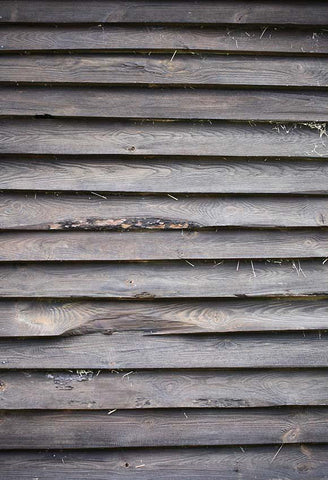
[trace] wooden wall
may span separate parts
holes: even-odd
[[[0,239],[0,448],[0,479],[95,480],[224,480],[243,479],[323,480],[328,478],[328,260],[328,141],[326,125],[328,118],[328,3],[324,1],[278,0],[163,1],[90,0],[2,0],[0,7],[1,196]]]

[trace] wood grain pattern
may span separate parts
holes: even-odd
[[[47,115],[69,117],[140,118],[175,119],[208,119],[231,120],[260,120],[310,122],[325,122],[328,118],[328,94],[323,91],[250,90],[202,89],[195,89],[173,88],[169,89],[153,88],[143,88],[133,89],[129,88],[83,87],[79,86],[69,87],[0,87],[0,93],[1,115],[18,115],[22,116],[37,115]]]
[[[115,333],[111,335],[96,334],[83,336],[64,337],[56,339],[47,338],[19,339],[0,339],[0,369],[61,369],[120,369],[133,370],[137,369],[226,368],[315,368],[328,367],[328,338],[326,333],[318,334],[318,332],[302,334],[302,332],[272,334],[237,334],[213,335],[149,335],[133,332],[128,333]]]
[[[191,54],[176,55],[172,61],[172,54],[114,54],[80,55],[44,55],[38,54],[17,56],[17,55],[0,55],[0,82],[13,83],[57,83],[66,84],[79,83],[86,84],[123,85],[149,84],[164,85],[233,85],[319,87],[328,87],[327,65],[325,59],[319,57],[315,58],[296,57],[290,58],[274,56],[270,57],[228,56],[217,55],[195,56]]]
[[[209,371],[199,372],[181,370],[177,372],[153,371],[115,372],[111,373],[90,371],[75,373],[55,371],[46,373],[40,372],[5,372],[0,374],[0,404],[2,409],[9,410],[67,410],[85,409],[89,410],[110,409],[191,408],[232,408],[308,405],[309,406],[328,406],[328,388],[326,372],[309,370],[280,372],[276,371],[235,371],[231,372]]]
[[[0,337],[48,336],[96,333],[108,333],[112,331],[141,331],[157,333],[235,332],[249,331],[320,330],[328,330],[328,300],[312,297],[308,299],[245,299],[229,300],[225,299],[215,300],[180,300],[134,301],[96,300],[70,299],[66,301],[55,299],[51,300],[0,300]]]
[[[115,412],[109,416],[107,411],[93,412],[35,412],[31,413],[7,412],[1,415],[0,445],[2,449],[77,448],[117,448],[126,447],[232,445],[301,443],[306,442],[312,443],[328,442],[328,414],[326,408],[309,408],[302,410],[285,408],[277,410],[259,409],[252,409],[248,411],[215,409],[199,411],[195,410],[162,411],[128,410]]]
[[[35,0],[27,3],[23,0],[2,0],[2,22],[26,23],[89,23],[152,23],[241,24],[326,25],[327,21],[328,9],[326,2],[321,0],[313,0],[310,5],[306,0],[291,0],[277,4],[275,0],[254,1],[250,6],[247,0],[239,0],[232,3],[228,0],[221,0],[219,6],[210,0],[188,2],[180,0],[174,2],[159,0],[153,0],[151,4],[146,0],[112,0],[87,2],[70,0],[59,3],[55,0]]]
[[[236,473],[244,480],[283,478],[290,480],[300,480],[308,476],[313,480],[321,480],[325,478],[328,467],[327,456],[327,445],[284,445],[277,456],[278,447],[273,445],[257,447],[249,446],[243,448],[229,447],[185,448],[96,450],[74,451],[66,450],[62,452],[55,451],[1,452],[0,457],[3,480],[30,480],[32,476],[41,479],[45,471],[48,480],[84,480],[92,478],[94,480],[149,480],[154,477],[160,480],[191,480],[236,480]]]
[[[4,193],[0,195],[0,228],[16,230],[119,230],[139,229],[176,230],[209,227],[324,227],[328,226],[327,207],[327,200],[325,196],[305,197],[276,196],[267,198],[256,196],[232,197],[225,196],[187,197],[179,197],[178,201],[167,196],[109,196],[102,198],[93,194],[45,194],[32,192],[26,194]]]
[[[326,160],[270,159],[241,159],[231,158],[227,159],[187,158],[183,159],[159,157],[155,159],[150,158],[112,157],[75,156],[65,157],[41,156],[40,158],[30,157],[1,156],[0,161],[1,172],[0,179],[0,190],[75,191],[113,192],[194,193],[244,193],[253,194],[257,193],[280,194],[328,194],[328,164]]]
[[[168,51],[166,50],[213,52],[303,54],[328,54],[328,36],[326,30],[316,27],[307,28],[302,30],[298,28],[270,27],[265,30],[263,26],[255,27],[250,25],[244,26],[232,26],[227,27],[219,26],[212,27],[206,26],[170,26],[116,25],[101,24],[95,25],[27,25],[12,25],[8,26],[2,25],[1,32],[1,51],[72,51],[131,50]]]
[[[218,265],[214,262],[206,262],[194,261],[193,266],[183,261],[114,264],[103,262],[99,264],[52,263],[16,264],[4,265],[0,267],[0,297],[17,297],[21,296],[30,297],[58,297],[67,298],[71,297],[102,298],[180,298],[201,297],[294,296],[328,294],[328,263],[321,260],[304,260],[299,266],[293,261],[285,261],[278,264],[270,262],[245,262],[237,268],[236,262],[228,261]]]
[[[303,157],[313,158],[328,157],[328,138],[320,133],[320,129],[305,125],[287,125],[249,124],[222,122],[159,122],[151,121],[143,122],[100,120],[56,119],[34,119],[28,122],[24,119],[11,120],[5,119],[0,120],[0,136],[1,148],[0,153],[21,154],[97,154],[174,155],[264,157],[268,156]]]
[[[271,231],[225,230],[217,232],[176,232],[172,231],[166,232],[156,231],[151,234],[147,232],[56,232],[0,233],[0,261],[107,261],[130,260],[164,260],[187,259],[261,259],[265,258],[278,259],[297,257],[297,258],[328,257],[328,231],[315,231],[310,229],[293,231]]]

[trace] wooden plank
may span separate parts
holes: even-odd
[[[269,230],[259,231],[240,230],[212,232],[177,232],[171,231],[167,232],[157,231],[152,234],[145,232],[56,232],[0,233],[0,261],[98,261],[141,260],[210,259],[261,259],[265,258],[278,259],[297,257],[298,258],[328,257],[328,231],[308,229],[293,231],[273,231]]]
[[[172,54],[112,54],[82,55],[10,55],[0,55],[0,82],[13,83],[40,83],[126,85],[146,84],[167,85],[233,85],[319,87],[328,87],[327,65],[325,59],[319,57],[315,58],[297,57],[290,58],[273,56],[269,57],[263,57],[209,55],[205,57],[190,54],[176,55],[172,61]]]
[[[0,136],[1,148],[0,153],[22,154],[117,154],[152,155],[241,156],[262,157],[270,156],[301,157],[317,158],[328,157],[328,138],[323,133],[325,127],[320,124],[313,128],[309,125],[283,125],[206,122],[150,121],[144,122],[100,120],[94,119],[83,120],[73,119],[17,119],[12,120],[4,119],[0,120]]]
[[[247,25],[247,27],[235,26],[224,27],[220,26],[213,27],[203,26],[175,26],[109,25],[105,24],[91,25],[27,25],[19,25],[1,26],[1,51],[70,51],[129,50],[136,51],[140,50],[159,51],[167,50],[213,52],[262,53],[324,54],[328,53],[328,36],[326,30],[314,27],[307,29],[276,27],[266,27],[265,32],[263,26],[256,27]]]
[[[326,372],[309,370],[280,372],[274,370],[225,372],[215,371],[181,371],[177,372],[154,371],[118,372],[114,373],[86,371],[72,372],[5,372],[0,374],[0,402],[2,410],[52,410],[73,410],[86,409],[90,410],[113,409],[188,408],[232,408],[309,405],[307,406],[328,406],[328,388]]]
[[[48,336],[96,333],[108,333],[112,331],[142,331],[158,333],[235,332],[301,330],[328,330],[328,300],[313,297],[309,299],[265,299],[209,300],[139,301],[73,300],[0,300],[0,337]]]
[[[110,263],[77,264],[73,263],[46,263],[7,265],[0,266],[0,277],[3,281],[0,287],[0,297],[20,297],[22,293],[26,297],[42,297],[131,298],[166,298],[264,296],[296,296],[322,294],[328,295],[328,263],[323,264],[322,260],[306,260],[298,263],[286,260],[278,263],[254,261],[245,262],[236,267],[236,261],[204,262],[196,261],[191,265],[183,261],[159,262],[126,264]]]
[[[90,480],[147,480],[154,478],[161,480],[191,480],[236,480],[236,473],[244,480],[283,478],[290,480],[299,480],[307,478],[314,480],[323,480],[328,469],[327,452],[327,445],[285,445],[276,456],[278,449],[276,445],[256,447],[250,446],[244,448],[228,447],[145,449],[94,450],[76,451],[65,450],[65,452],[51,451],[25,451],[8,452],[4,451],[0,453],[1,469],[3,480],[31,480],[31,478],[42,478],[45,471],[47,480]]]
[[[160,411],[128,410],[115,412],[109,416],[107,411],[93,412],[21,412],[7,412],[2,414],[0,434],[0,447],[4,450],[13,449],[68,448],[120,448],[124,447],[181,446],[273,444],[314,443],[328,442],[328,414],[326,408],[308,408],[304,410],[287,409],[251,409],[247,411],[213,409],[200,412],[196,410]]]
[[[16,230],[97,230],[102,229],[113,230],[146,229],[169,230],[193,229],[203,227],[235,226],[246,227],[324,227],[328,225],[327,214],[327,197],[296,197],[284,196],[264,198],[258,196],[230,197],[226,196],[220,197],[179,197],[178,201],[168,196],[109,196],[102,198],[93,194],[56,194],[29,193],[25,194],[3,193],[0,197],[0,228]]]
[[[327,25],[328,7],[325,1],[315,0],[310,4],[305,0],[289,0],[283,3],[272,0],[256,1],[251,4],[245,0],[239,0],[232,3],[228,0],[221,0],[219,5],[209,0],[188,2],[182,0],[171,2],[160,0],[153,0],[151,4],[146,0],[113,0],[85,2],[86,1],[67,0],[59,3],[55,0],[34,0],[33,3],[22,0],[2,0],[1,11],[2,15],[1,22],[28,23],[123,23],[154,23],[239,24],[325,25]]]
[[[328,367],[328,337],[326,333],[304,333],[300,332],[273,334],[236,334],[226,335],[177,336],[147,335],[134,332],[132,333],[115,333],[111,335],[99,334],[63,337],[56,339],[47,338],[21,339],[1,339],[0,344],[0,369],[66,369],[124,369],[128,370],[145,369],[194,368],[315,368]]]
[[[254,194],[258,193],[301,194],[328,194],[328,164],[326,160],[304,160],[294,159],[290,160],[266,158],[256,159],[217,158],[213,159],[167,158],[163,157],[149,158],[92,157],[88,156],[70,157],[6,157],[2,156],[0,160],[1,173],[0,178],[0,190],[75,191],[111,192],[196,193],[242,193]],[[294,200],[288,199],[291,206]],[[276,200],[272,199],[272,206]],[[180,196],[175,197],[181,201]]]
[[[316,122],[324,122],[328,120],[328,97],[327,92],[319,91],[297,91],[265,90],[185,89],[156,89],[142,88],[138,89],[93,87],[72,87],[0,87],[0,93],[1,115],[47,115],[69,117],[139,118],[188,119],[254,120],[291,121],[303,122],[308,121],[312,124]]]

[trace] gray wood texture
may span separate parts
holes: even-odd
[[[55,55],[38,54],[28,55],[0,55],[0,82],[13,83],[49,83],[72,84],[134,85],[138,84],[175,85],[220,85],[261,86],[328,87],[328,82],[327,64],[324,58],[294,57],[290,58],[275,56],[266,57],[261,55],[257,57],[239,56],[177,54],[173,57],[172,53],[160,54],[108,54],[93,54]]]
[[[326,371],[315,370],[289,371],[285,372],[272,370],[248,371],[195,371],[183,370],[172,372],[161,371],[107,372],[87,371],[73,372],[4,372],[0,374],[0,404],[2,410],[77,410],[174,408],[235,408],[306,405],[311,406],[328,406],[328,387]]]

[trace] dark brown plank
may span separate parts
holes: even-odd
[[[100,264],[46,263],[7,265],[0,266],[0,297],[41,297],[136,298],[226,297],[251,296],[296,296],[322,294],[328,294],[328,261],[324,265],[322,260],[307,260],[297,263],[285,260],[277,264],[270,262],[250,261],[236,267],[236,261],[225,261],[219,265],[215,262],[203,262],[197,261],[191,265],[186,262],[163,262],[114,264],[104,262]]]
[[[280,27],[228,26],[230,27],[182,26],[177,27],[163,26],[108,25],[104,24],[92,25],[28,25],[19,25],[1,26],[1,51],[57,51],[64,50],[68,51],[131,50],[136,51],[141,50],[158,51],[162,50],[195,51],[208,52],[264,53],[323,54],[328,53],[328,36],[326,30],[314,27],[304,30]]]
[[[25,194],[2,193],[0,197],[0,229],[29,230],[90,230],[105,229],[110,230],[147,229],[170,230],[225,226],[258,227],[323,227],[328,225],[326,197],[296,197],[284,196],[265,198],[255,196],[233,197],[175,197],[179,200],[166,196],[109,196],[102,198],[91,193],[89,195],[29,193]]]
[[[325,58],[314,58],[263,57],[208,55],[204,57],[190,54],[176,55],[172,58],[172,53],[166,54],[120,54],[72,55],[0,55],[0,82],[13,83],[52,83],[71,84],[80,83],[84,84],[127,85],[146,84],[169,85],[238,85],[324,87],[328,86],[327,64]]]
[[[324,408],[309,408],[304,410],[286,409],[251,409],[247,411],[233,410],[204,410],[200,412],[196,410],[158,411],[117,411],[109,416],[107,411],[93,412],[27,412],[6,412],[1,415],[0,444],[1,449],[80,448],[120,448],[125,447],[232,445],[302,443],[307,442],[311,443],[328,442],[328,410]]]
[[[309,405],[307,406],[328,406],[328,387],[326,371],[264,371],[210,372],[182,371],[177,372],[154,371],[118,372],[114,373],[86,371],[70,372],[5,372],[0,374],[0,399],[1,409],[19,410],[23,409],[38,410],[67,410],[86,409],[90,410],[109,409],[192,408],[232,408]]]
[[[326,160],[302,160],[294,159],[290,160],[266,158],[262,159],[214,159],[202,158],[196,159],[184,158],[180,159],[162,157],[141,159],[128,157],[122,158],[82,156],[78,157],[10,157],[0,157],[0,189],[54,191],[132,192],[175,193],[243,193],[254,194],[258,193],[301,194],[328,194],[328,164]]]
[[[327,454],[328,450],[327,445],[284,445],[277,456],[278,446],[247,447],[243,448],[229,447],[146,449],[134,449],[70,451],[60,452],[56,451],[28,452],[1,452],[0,456],[2,480],[31,480],[31,478],[42,478],[45,471],[47,480],[90,480],[148,480],[152,479],[165,480],[169,478],[175,480],[236,480],[236,475],[245,480],[281,478],[292,480],[324,480],[328,469]]]
[[[1,11],[2,15],[1,22],[78,23],[82,22],[109,23],[169,23],[242,24],[323,25],[327,25],[328,7],[326,1],[314,0],[310,4],[305,0],[290,0],[278,3],[273,0],[252,1],[251,6],[247,0],[239,0],[232,2],[228,0],[221,0],[219,4],[210,0],[192,2],[183,0],[173,1],[154,0],[150,3],[146,0],[109,0],[105,2],[97,0],[90,2],[66,0],[62,3],[55,0],[36,0],[29,2],[22,0],[2,0]]]
[[[48,115],[68,117],[140,118],[248,120],[260,120],[309,122],[313,125],[317,122],[324,122],[328,120],[328,96],[326,92],[319,91],[307,92],[268,90],[244,90],[168,89],[151,89],[147,88],[133,89],[128,88],[80,87],[1,87],[0,92],[1,115]]]
[[[201,259],[261,259],[265,258],[278,259],[297,257],[298,258],[328,257],[328,231],[316,231],[310,229],[303,231],[273,231],[269,230],[257,231],[238,230],[213,232],[165,232],[157,231],[152,234],[145,232],[71,232],[56,232],[0,233],[0,261],[87,261],[150,260]]]
[[[22,154],[110,154],[159,155],[238,156],[264,157],[268,156],[303,157],[328,157],[328,139],[324,133],[324,125],[320,124],[315,127],[307,125],[280,125],[209,122],[156,122],[152,121],[142,122],[101,120],[91,119],[86,120],[70,119],[21,119],[12,120],[4,119],[0,120],[0,131],[1,153]]]
[[[47,336],[68,334],[105,333],[112,331],[151,331],[157,333],[235,332],[260,331],[309,330],[314,329],[323,330],[328,329],[328,299],[310,298],[312,299],[276,299],[199,300],[149,301],[136,301],[76,300],[0,300],[0,337]]]
[[[1,339],[0,344],[0,369],[71,369],[122,369],[131,370],[140,369],[201,368],[314,368],[328,367],[328,334],[298,332],[273,334],[259,334],[203,335],[199,336],[191,335],[177,336],[147,335],[134,332],[132,333],[115,333],[111,335],[93,334],[53,339],[49,338],[19,339]]]

